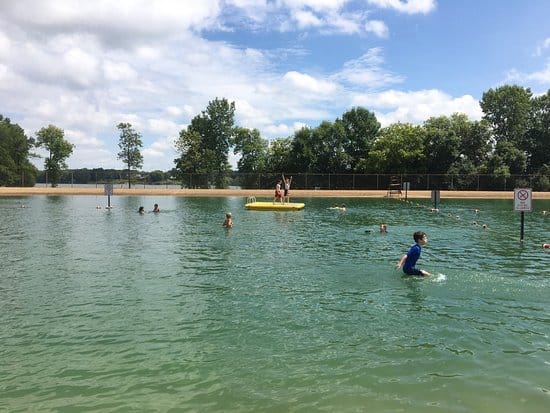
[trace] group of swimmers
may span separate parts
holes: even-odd
[[[156,213],[160,212],[160,209],[157,203],[155,203],[153,208],[152,212]],[[143,206],[140,206],[138,209],[138,213],[141,214],[145,214],[145,210]]]
[[[415,243],[401,259],[396,266],[397,269],[402,268],[405,275],[420,276],[426,277],[430,275],[430,273],[424,270],[416,268],[416,264],[421,254],[422,246],[426,245],[428,241],[427,235],[423,231],[418,231],[413,234],[413,237]],[[222,226],[228,229],[233,227],[232,212],[227,212]],[[287,197],[289,192],[292,177],[285,179],[283,174],[283,180],[289,184],[287,186],[285,182],[285,197]],[[379,226],[379,233],[388,233],[387,224],[381,223]],[[330,209],[339,209],[341,212],[346,210],[345,203],[340,206],[333,207]],[[155,202],[152,212],[156,213],[160,212],[160,208]],[[145,214],[145,210],[143,206],[139,206],[138,213]],[[550,243],[541,244],[543,249],[550,249]],[[276,189],[276,195],[278,190],[280,195],[280,185],[281,181],[278,181]],[[479,214],[480,211],[477,209],[472,210],[475,214]],[[473,221],[471,225],[479,225],[477,221]],[[486,229],[489,227],[485,224],[482,224],[482,228]],[[547,215],[547,211],[542,211],[543,215]],[[430,211],[434,213],[439,211]],[[277,197],[282,199],[282,196]]]

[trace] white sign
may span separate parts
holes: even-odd
[[[516,188],[514,191],[514,210],[524,212],[532,212],[532,188]]]

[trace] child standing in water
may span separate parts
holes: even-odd
[[[232,216],[232,215],[229,211],[227,214],[226,212],[226,217],[222,225],[223,226],[229,229],[230,227],[231,229],[233,225]]]
[[[424,232],[418,231],[413,234],[413,236],[415,243],[409,250],[401,259],[396,266],[397,270],[403,266],[403,272],[408,275],[421,276],[428,276],[430,275],[427,271],[419,269],[415,267],[417,261],[420,257],[421,253],[421,247],[427,244],[427,236]]]

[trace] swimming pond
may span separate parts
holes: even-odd
[[[243,198],[112,197],[113,210],[95,209],[106,202],[105,197],[83,196],[47,197],[0,197],[0,248],[3,254],[0,281],[0,322],[2,329],[0,376],[0,411],[40,410],[250,412],[268,411],[479,412],[547,412],[550,405],[550,265],[550,253],[540,245],[550,240],[550,217],[539,212],[550,209],[550,201],[534,200],[534,212],[525,215],[525,243],[519,243],[519,213],[513,211],[512,200],[442,200],[439,213],[430,213],[428,201],[405,202],[385,199],[301,199],[307,208],[294,212],[246,211]],[[422,229],[430,237],[418,265],[434,275],[424,280],[404,278],[394,265],[413,243],[412,232]],[[234,228],[226,231],[222,225],[226,211],[233,212]],[[158,202],[162,213],[137,214],[140,204],[148,211]],[[381,221],[388,224],[388,234],[377,233]],[[345,202],[346,213],[328,208]]]

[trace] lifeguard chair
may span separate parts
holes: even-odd
[[[402,185],[401,180],[398,176],[391,176],[390,179],[389,187],[387,197],[392,197],[393,195],[400,196],[401,196],[402,192],[401,187],[402,189]]]

